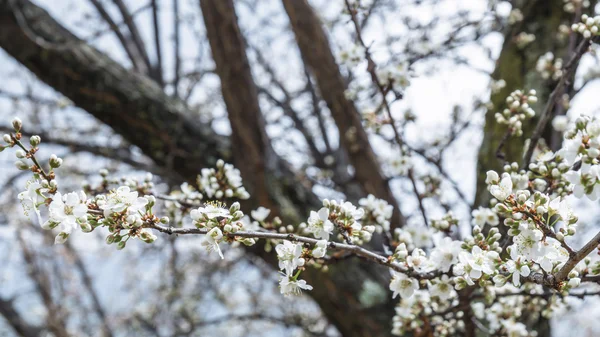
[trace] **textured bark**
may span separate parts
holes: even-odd
[[[240,169],[245,182],[250,184],[252,198],[250,207],[269,205],[277,214],[278,208],[274,205],[276,200],[280,200],[270,187],[269,177],[275,169],[278,159],[274,154],[265,132],[265,125],[258,101],[258,90],[253,80],[245,49],[244,39],[238,26],[232,0],[200,0],[201,6],[213,57],[216,64],[216,71],[220,78],[222,91],[232,129],[232,150],[234,154],[234,161]],[[309,294],[316,300],[327,317],[339,330],[343,336],[384,336],[389,334],[393,304],[388,300],[369,308],[360,302],[359,296],[366,281],[383,286],[389,281],[388,275],[384,269],[356,260],[348,260],[332,266],[328,274],[310,268],[301,275],[315,288]],[[276,263],[272,255],[268,255],[258,249],[257,253],[272,262]],[[357,320],[347,319],[355,316]]]
[[[362,125],[361,118],[353,102],[347,99],[345,95],[346,85],[331,50],[329,42],[320,20],[306,0],[283,0],[284,7],[289,17],[300,51],[305,62],[314,75],[321,94],[326,103],[339,130],[341,143],[348,153],[349,160],[355,171],[355,179],[362,185],[364,192],[386,200],[394,206],[394,213],[391,221],[394,227],[400,227],[404,225],[404,219],[401,214],[397,203],[392,193],[387,180],[383,175],[376,156],[371,147],[367,134]]]
[[[168,96],[151,79],[126,69],[102,53],[77,38],[51,18],[45,11],[28,1],[19,1],[12,7],[9,0],[0,0],[0,47],[35,74],[38,78],[73,101],[76,105],[111,127],[131,143],[137,146],[160,166],[178,172],[180,176],[189,181],[194,181],[200,168],[215,163],[218,158],[231,159],[226,138],[217,136],[209,127],[189,117],[195,115],[182,101]]]

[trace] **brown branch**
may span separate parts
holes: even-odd
[[[163,66],[161,40],[160,27],[159,14],[159,10],[157,0],[151,0],[152,14],[153,19],[154,39],[155,49],[157,60],[156,66],[153,66],[152,69],[154,73],[153,77],[161,87],[164,87],[163,72]]]
[[[141,55],[140,55],[138,51],[128,38],[124,35],[120,28],[112,18],[106,10],[103,5],[99,0],[90,0],[93,5],[104,21],[109,25],[110,29],[114,32],[122,46],[127,54],[133,65],[136,70],[143,74],[147,74],[149,70],[146,66]]]

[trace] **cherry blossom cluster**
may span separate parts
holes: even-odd
[[[535,41],[536,38],[534,34],[530,34],[525,32],[520,32],[515,38],[515,44],[516,44],[518,48],[522,49],[526,47],[530,44]]]
[[[199,192],[204,194],[210,199],[236,198],[244,200],[249,198],[250,196],[242,184],[242,179],[239,170],[235,168],[232,164],[225,163],[224,161],[219,159],[216,164],[216,168],[203,168],[197,178],[197,181]]]
[[[510,11],[507,21],[508,20],[509,25],[513,25],[524,20],[524,16],[521,10],[517,8],[515,8]]]
[[[449,232],[452,228],[457,226],[459,224],[459,220],[455,217],[452,211],[448,211],[442,218],[438,219],[432,219],[431,222],[431,227],[439,231],[444,232]]]
[[[348,243],[360,245],[370,241],[376,229],[374,225],[363,225],[361,222],[365,213],[363,208],[357,207],[350,202],[346,201],[340,201],[324,199],[323,202],[323,207],[318,213],[318,219],[312,211],[311,216],[308,221],[308,225],[307,229],[312,232],[315,237],[319,238],[318,234],[321,230],[321,222],[327,223],[323,219],[327,210],[327,217],[333,225],[326,228],[336,228],[338,231],[337,239]],[[328,239],[322,236],[320,238]]]
[[[407,63],[397,63],[389,66],[381,67],[377,69],[377,77],[381,85],[385,87],[401,89],[406,89],[410,84],[410,79],[412,76],[412,74]]]
[[[203,238],[201,245],[208,251],[216,251],[222,259],[224,257],[218,244],[225,241],[230,243],[235,241],[250,246],[256,243],[255,239],[228,235],[233,234],[247,229],[241,219],[245,216],[240,209],[240,203],[234,202],[228,209],[223,203],[215,202],[206,203],[204,206],[194,209],[189,213],[194,225],[198,228],[206,230],[206,234]]]
[[[280,291],[283,295],[296,295],[300,294],[302,290],[312,290],[312,286],[308,285],[305,280],[299,279],[301,273],[307,260],[323,258],[327,252],[327,240],[319,240],[314,246],[314,248],[306,247],[301,243],[295,243],[285,240],[280,244],[275,247],[277,254],[279,267],[283,273],[279,283]]]
[[[500,124],[507,125],[508,131],[511,135],[520,136],[522,135],[522,122],[535,116],[535,112],[530,105],[537,102],[536,90],[532,90],[525,92],[520,90],[516,90],[509,95],[506,99],[506,103],[507,107],[501,113],[499,112],[495,114],[496,123]]]
[[[390,220],[392,216],[393,210],[393,206],[386,201],[385,200],[376,198],[373,194],[369,194],[367,198],[363,198],[359,200],[359,205],[365,210],[362,220],[362,224],[371,224],[375,226],[377,232],[380,233],[383,231],[390,231]]]
[[[565,132],[565,141],[562,149],[557,152],[557,156],[564,159],[568,165],[575,165],[577,160],[581,162],[581,169],[577,170],[570,170],[564,174],[565,179],[573,185],[573,193],[578,197],[586,196],[591,200],[597,200],[600,195],[600,167],[599,163],[600,151],[600,121],[592,117],[582,116],[577,119],[571,128]]]
[[[576,10],[579,9],[589,8],[590,4],[590,0],[563,0],[564,4],[564,10],[569,13],[575,13]]]
[[[338,55],[338,59],[340,63],[345,65],[349,68],[353,68],[355,67],[364,60],[365,50],[362,46],[354,44],[350,44],[348,47],[341,50]]]
[[[389,158],[384,161],[384,167],[386,174],[393,177],[398,176],[406,176],[413,167],[413,159],[410,152],[407,148],[403,147],[401,150],[399,155],[395,155]]]
[[[20,120],[13,121],[15,132],[3,137],[7,147],[17,147],[18,166],[32,171],[33,179],[27,182],[27,190],[18,195],[27,210],[35,210],[42,228],[58,232],[55,243],[63,243],[77,227],[87,233],[101,227],[108,231],[106,242],[123,249],[132,237],[150,244],[157,239],[154,231],[170,234],[202,234],[200,245],[224,258],[220,244],[251,245],[262,239],[268,252],[274,246],[281,275],[279,285],[282,295],[297,295],[313,288],[300,275],[308,268],[319,268],[324,272],[333,255],[328,256],[328,250],[339,250],[388,267],[391,273],[389,289],[393,298],[399,297],[393,322],[393,334],[421,334],[426,330],[436,336],[456,335],[464,331],[464,315],[473,315],[488,330],[500,335],[530,336],[525,324],[519,319],[519,311],[528,310],[549,317],[565,307],[564,297],[587,277],[600,275],[600,263],[586,258],[600,242],[593,241],[577,252],[564,240],[577,233],[578,219],[573,213],[565,197],[571,194],[597,199],[600,167],[600,122],[591,117],[580,117],[566,130],[564,147],[556,153],[548,151],[539,154],[526,170],[513,163],[505,165],[501,174],[494,171],[487,172],[486,183],[493,199],[489,206],[472,210],[470,235],[460,237],[458,220],[451,211],[425,225],[418,217],[409,217],[407,225],[389,234],[394,206],[372,194],[360,199],[357,206],[347,201],[324,200],[321,209],[311,211],[306,222],[297,225],[284,223],[267,208],[260,207],[245,215],[236,201],[226,205],[220,198],[248,198],[237,169],[219,160],[216,168],[202,170],[197,188],[185,183],[167,196],[154,192],[153,176],[147,175],[141,180],[108,178],[108,171],[101,171],[102,181],[98,186],[85,186],[85,191],[59,193],[54,171],[63,161],[51,155],[45,169],[35,157],[40,140],[36,135],[30,138],[30,147],[23,146]],[[526,114],[535,94],[516,91],[508,101],[510,114]],[[380,233],[385,235],[384,253],[369,249],[364,245]],[[473,295],[466,305],[458,295],[465,292]],[[42,221],[42,208],[47,208],[47,221]],[[507,231],[500,231],[501,223]]]
[[[502,89],[506,87],[506,81],[502,79],[498,79],[500,80],[492,80],[490,84],[490,88],[493,95],[494,94],[499,93]]]
[[[561,58],[556,58],[552,52],[548,52],[542,55],[538,60],[536,66],[536,71],[540,74],[542,78],[546,80],[551,79],[555,81],[560,79],[563,74],[563,62]]]
[[[600,27],[600,16],[590,17],[584,13],[581,17],[581,22],[575,23],[571,26],[572,31],[582,34],[584,38],[590,38],[594,36],[598,35]]]

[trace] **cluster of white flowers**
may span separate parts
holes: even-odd
[[[434,233],[432,229],[425,226],[420,222],[415,221],[415,218],[411,218],[406,226],[402,228],[396,228],[394,232],[394,236],[399,243],[403,243],[411,250],[415,248],[428,248],[432,246]]]
[[[526,326],[518,319],[521,311],[528,310],[549,316],[564,306],[564,300],[559,296],[579,286],[585,276],[600,274],[600,262],[572,257],[579,255],[564,240],[577,233],[577,220],[565,197],[571,194],[596,200],[600,195],[600,121],[586,116],[578,118],[566,131],[564,147],[556,153],[543,152],[524,170],[516,163],[506,164],[501,175],[494,171],[487,172],[486,183],[492,197],[491,208],[482,207],[472,210],[472,233],[459,240],[459,220],[449,211],[440,218],[432,220],[429,227],[417,217],[408,217],[408,225],[394,230],[381,254],[358,246],[370,241],[375,232],[389,231],[394,206],[372,195],[359,199],[360,208],[347,201],[324,200],[321,208],[311,212],[306,222],[298,226],[286,225],[276,216],[269,220],[270,210],[261,206],[244,216],[237,201],[228,206],[218,201],[207,202],[201,207],[194,203],[206,196],[210,198],[247,198],[238,170],[220,160],[216,169],[203,170],[198,179],[199,190],[187,184],[181,185],[181,191],[164,198],[167,212],[176,215],[178,226],[184,223],[182,219],[188,212],[198,234],[203,234],[201,245],[223,258],[220,243],[254,245],[258,239],[266,239],[265,250],[274,243],[281,275],[279,283],[281,294],[294,295],[313,288],[299,277],[310,266],[326,271],[327,249],[342,249],[389,267],[392,274],[389,286],[393,298],[400,297],[393,323],[393,334],[418,333],[426,323],[436,337],[460,334],[464,327],[465,305],[457,294],[467,287],[483,300],[470,303],[476,319],[482,320],[494,334],[513,336],[529,336]],[[169,218],[155,216],[152,176],[147,175],[142,183],[133,179],[109,180],[102,171],[103,183],[97,188],[87,188],[89,199],[84,192],[59,193],[53,170],[61,165],[61,159],[53,155],[48,162],[49,172],[45,171],[33,157],[41,140],[32,136],[29,150],[20,141],[21,121],[13,121],[17,133],[5,136],[8,147],[18,147],[17,156],[34,176],[19,196],[26,210],[34,209],[44,229],[60,229],[55,241],[62,244],[78,226],[85,233],[104,226],[110,232],[105,241],[122,249],[132,236],[150,244],[157,239],[151,229],[173,234],[180,230],[189,233],[191,229],[160,226],[171,222]],[[514,131],[521,120],[534,114],[528,104],[535,101],[535,92],[523,93],[517,90],[506,100],[509,107],[501,116]],[[431,175],[425,182],[428,196],[439,192],[439,180]],[[40,208],[48,204],[49,220],[42,222]],[[550,285],[539,279],[547,275],[557,277]],[[508,231],[504,237],[498,227],[501,218]],[[550,297],[528,297],[549,290]]]
[[[504,79],[500,79],[498,80],[492,80],[490,84],[490,87],[492,94],[495,94],[499,92],[504,88],[506,87],[506,82]]]
[[[157,237],[147,228],[142,228],[143,224],[149,221],[157,223],[161,221],[152,214],[152,208],[156,201],[155,197],[148,195],[140,197],[138,191],[132,191],[129,186],[120,186],[105,195],[97,195],[89,206],[92,209],[98,209],[102,211],[103,217],[98,219],[91,219],[90,223],[93,228],[100,226],[104,226],[108,228],[110,233],[105,240],[109,244],[116,244],[118,249],[123,249],[130,238],[135,237],[147,243],[151,243],[155,241]]]
[[[598,35],[600,28],[600,16],[590,17],[584,13],[581,17],[581,23],[574,23],[571,27],[572,31],[582,34],[584,38],[590,38],[594,36]]]
[[[338,55],[338,58],[341,64],[345,64],[349,68],[354,68],[365,59],[365,49],[361,46],[356,44],[352,44],[347,47],[341,50]]]
[[[444,232],[449,232],[453,226],[457,226],[459,222],[459,221],[454,215],[452,211],[448,211],[441,219],[432,219],[431,222],[431,227],[439,231]]]
[[[253,238],[246,238],[235,236],[230,239],[228,234],[233,234],[240,231],[247,230],[243,221],[244,215],[240,208],[240,204],[236,201],[227,209],[225,205],[218,202],[211,202],[190,212],[190,216],[194,224],[198,228],[207,230],[206,234],[203,238],[201,245],[205,247],[207,251],[216,251],[222,259],[224,257],[218,243],[228,240],[231,242],[239,242],[249,246],[254,245],[257,241]]]
[[[507,21],[508,20],[509,25],[513,25],[516,23],[523,21],[524,17],[522,12],[520,9],[516,8],[515,8],[510,11]]]
[[[570,170],[570,166],[566,162],[560,155],[556,155],[550,151],[548,151],[539,157],[536,162],[530,163],[528,174],[528,178],[534,191],[544,192],[556,196],[565,196],[571,193],[572,185],[567,179],[566,173]],[[513,177],[513,183],[515,180]]]
[[[541,56],[538,60],[536,65],[536,69],[543,79],[548,80],[546,79],[558,80],[562,77],[563,73],[563,62],[561,58],[555,58],[553,52],[547,52]]]
[[[515,38],[515,44],[516,44],[518,48],[522,49],[524,48],[533,42],[536,38],[534,34],[530,34],[525,32],[520,32]]]
[[[426,324],[430,324],[434,330],[430,332],[435,336],[443,337],[456,335],[464,329],[463,312],[459,310],[455,316],[448,315],[434,315],[432,314],[444,312],[458,305],[458,299],[448,300],[443,300],[436,296],[431,296],[431,290],[416,290],[411,298],[401,299],[396,308],[396,314],[393,320],[392,334],[400,336],[404,336],[411,332],[421,332]],[[426,315],[431,315],[431,322],[427,316],[428,322],[425,322]]]
[[[394,156],[386,160],[384,167],[388,176],[406,176],[413,167],[413,160],[409,152],[403,149],[402,154]]]
[[[574,13],[578,9],[589,8],[590,4],[590,0],[563,0],[564,4],[564,10],[569,13]]]
[[[499,219],[495,211],[489,208],[480,207],[477,209],[473,210],[471,214],[473,218],[472,219],[472,224],[483,228],[487,224],[491,226],[497,226],[499,223]]]
[[[299,279],[300,274],[304,267],[308,259],[319,259],[324,257],[327,252],[327,240],[318,240],[313,249],[306,248],[300,243],[295,243],[285,240],[275,247],[277,254],[279,267],[281,270],[282,276],[279,283],[280,287],[280,292],[284,295],[299,295],[302,290],[311,290],[312,286],[308,285],[305,280]]]
[[[505,218],[504,224],[510,228],[508,234],[513,237],[513,245],[507,247],[511,258],[503,266],[503,270],[513,275],[513,282],[517,287],[520,283],[520,276],[528,277],[533,261],[537,264],[535,268],[540,268],[547,272],[553,272],[561,268],[568,259],[569,254],[561,244],[566,236],[575,235],[577,218],[573,214],[566,200],[557,197],[551,200],[549,195],[539,192],[531,193],[525,189],[518,189],[513,192],[513,184],[509,174],[505,172],[499,182],[497,173],[490,171],[488,175],[490,183],[489,189],[493,196],[500,201],[495,207],[496,211]],[[507,280],[500,274],[494,281],[501,285]],[[579,280],[571,275],[569,286],[578,285]],[[553,224],[562,220],[563,226],[555,232]]]
[[[47,230],[60,226],[60,232],[55,238],[55,243],[64,243],[67,239],[71,232],[79,227],[85,231],[90,231],[91,227],[87,222],[87,214],[88,208],[86,202],[87,198],[84,192],[78,193],[72,192],[68,193],[63,196],[59,191],[53,197],[49,207],[49,219],[41,227]]]
[[[362,224],[371,224],[376,227],[376,231],[380,233],[382,230],[386,232],[390,230],[390,220],[392,216],[393,212],[393,206],[391,205],[385,200],[376,198],[374,195],[369,194],[367,198],[363,198],[359,200],[359,204],[365,211],[362,220]]]
[[[235,198],[244,200],[249,198],[250,196],[242,184],[242,179],[240,173],[240,171],[231,164],[226,163],[222,160],[219,159],[216,164],[216,168],[203,168],[197,178],[197,183],[199,188],[199,192],[212,199]]]
[[[329,211],[328,217],[331,222],[338,230],[338,234],[337,238],[342,241],[346,241],[349,243],[360,245],[370,241],[376,229],[374,225],[363,225],[361,222],[365,213],[364,209],[357,207],[350,202],[346,201],[342,201],[338,202],[334,200],[323,199],[323,207]],[[322,219],[320,216],[326,213],[321,208],[319,218]]]
[[[406,89],[410,84],[410,79],[412,74],[407,63],[397,63],[399,64],[388,65],[390,66],[381,67],[377,69],[377,76],[381,85],[401,89]]]
[[[557,152],[557,156],[564,158],[567,165],[572,165],[577,161],[581,161],[581,168],[578,170],[570,170],[563,175],[573,186],[573,192],[575,196],[580,198],[585,195],[591,200],[597,200],[600,195],[600,120],[584,116],[577,118],[572,128],[565,132],[565,138],[563,148]]]
[[[535,116],[535,112],[529,105],[537,102],[536,90],[531,90],[526,93],[520,90],[516,90],[509,95],[506,99],[507,108],[502,111],[495,114],[496,123],[507,125],[511,135],[522,136],[522,122]]]

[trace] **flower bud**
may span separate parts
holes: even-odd
[[[26,155],[25,151],[24,151],[20,149],[16,151],[15,154],[17,158],[21,159],[26,157]]]
[[[57,157],[55,154],[53,154],[50,156],[49,163],[51,168],[59,168],[62,164],[62,159]]]
[[[29,168],[28,164],[21,160],[19,160],[15,162],[15,166],[20,170],[28,170]]]
[[[81,223],[80,222],[80,227],[82,231],[86,233],[91,232],[93,228],[92,227],[89,223],[85,222]]]
[[[40,136],[36,135],[32,135],[34,136],[31,136],[29,141],[31,146],[34,147],[38,146],[41,142],[41,140]]]
[[[165,224],[169,224],[170,220],[169,217],[165,216],[164,216],[160,218],[160,221],[161,223],[167,225]]]
[[[15,117],[12,121],[12,125],[16,132],[19,132],[21,130],[22,126],[22,121],[17,117]]]
[[[239,202],[234,202],[230,207],[229,211],[231,215],[232,214],[233,214],[240,209],[240,205]]]
[[[3,135],[3,139],[6,143],[10,143],[8,144],[12,143],[12,140],[10,135],[9,134],[5,134]]]

